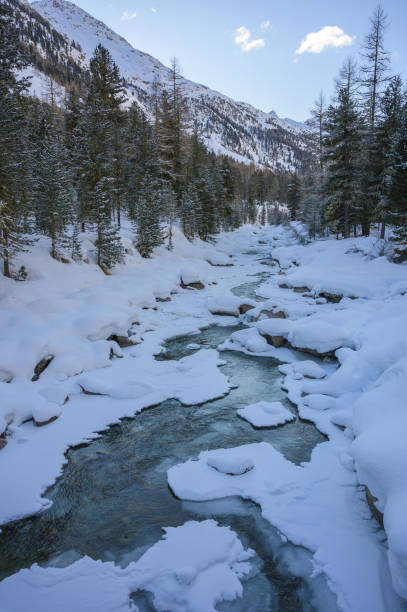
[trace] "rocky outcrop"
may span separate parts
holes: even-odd
[[[54,359],[54,355],[48,355],[42,359],[38,362],[34,369],[34,374],[31,380],[33,381],[37,381],[41,375],[49,365],[52,361]]]
[[[59,417],[57,416],[53,416],[48,419],[49,420],[42,421],[38,421],[34,419],[33,419],[35,426],[40,427],[42,427],[51,423],[55,421]]]
[[[109,341],[114,341],[122,348],[131,347],[129,346],[134,346],[136,343],[127,336],[113,334],[106,339]]]
[[[192,288],[196,289],[201,290],[205,288],[205,285],[201,282],[203,281],[198,281],[186,283],[183,281],[181,281],[181,287],[184,289]]]
[[[255,308],[255,306],[250,304],[241,304],[239,307],[239,311],[241,315],[245,314],[249,311]]]
[[[371,492],[367,486],[365,486],[365,490],[366,500],[373,517],[374,517],[382,529],[384,528],[383,519],[383,515],[377,508],[375,504],[378,500],[377,499]]]

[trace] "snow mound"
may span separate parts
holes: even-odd
[[[223,348],[230,348],[232,346],[244,349],[253,353],[262,353],[269,350],[269,346],[267,342],[258,332],[255,328],[247,328],[233,333],[228,340],[223,346]]]
[[[295,323],[287,319],[277,318],[272,318],[270,319],[265,319],[257,322],[255,326],[262,335],[273,336],[282,336],[286,337],[292,329]]]
[[[339,348],[344,346],[351,342],[348,332],[345,330],[329,323],[323,321],[311,320],[313,321],[305,320],[297,323],[293,328],[288,335],[288,339],[292,346],[297,348],[310,349],[315,351],[319,354],[323,354],[332,352]]]
[[[184,611],[205,612],[215,609],[215,605],[222,601],[231,601],[241,596],[243,591],[241,580],[250,572],[249,560],[255,553],[249,549],[245,550],[234,532],[228,527],[220,527],[213,519],[201,522],[191,521],[179,527],[166,527],[164,537],[148,550],[137,562],[133,562],[123,569],[111,562],[94,561],[87,556],[65,568],[42,568],[37,565],[21,571],[0,583],[0,595],[2,610],[9,612],[20,612],[28,608],[31,612],[99,612],[106,610],[125,612],[134,608],[130,601],[130,594],[142,590],[152,592],[155,609],[176,612]]]
[[[211,467],[222,473],[235,476],[247,473],[255,467],[254,461],[250,457],[242,456],[232,457],[226,452],[219,451],[210,455],[207,459],[207,464]]]
[[[237,410],[238,415],[256,427],[274,427],[291,421],[295,419],[295,415],[283,406],[281,402],[268,402],[262,401],[255,404],[250,405],[244,408]]]
[[[211,313],[215,315],[234,316],[238,316],[254,307],[255,303],[249,299],[243,299],[239,297],[231,295],[223,295],[219,296],[215,296],[208,299],[208,308]]]
[[[207,260],[212,266],[232,266],[233,264],[233,260],[225,254],[217,251],[215,252],[210,254]]]
[[[319,379],[324,378],[326,374],[325,370],[321,366],[314,362],[309,360],[305,360],[289,364],[279,365],[279,371],[284,374],[290,376],[294,376],[298,374],[302,377],[303,376],[308,378]]]

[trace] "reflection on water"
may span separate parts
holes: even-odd
[[[161,526],[179,526],[186,521],[214,517],[220,524],[229,525],[236,531],[244,544],[257,551],[252,576],[245,584],[243,599],[233,603],[224,603],[217,608],[223,612],[280,610],[289,612],[320,609],[336,610],[332,601],[329,608],[320,608],[315,598],[330,595],[322,578],[311,580],[292,575],[284,560],[290,547],[304,557],[302,567],[309,566],[304,575],[312,573],[308,552],[283,543],[276,530],[261,518],[260,510],[253,504],[234,499],[203,503],[182,502],[173,496],[167,487],[166,470],[173,465],[195,456],[202,450],[263,441],[269,441],[289,459],[297,464],[309,460],[313,447],[324,439],[314,426],[298,419],[279,428],[267,430],[255,430],[246,422],[236,417],[236,409],[260,400],[280,400],[294,412],[280,388],[280,376],[274,359],[250,356],[234,352],[224,352],[220,355],[227,363],[221,368],[235,386],[226,397],[200,406],[184,407],[178,401],[170,400],[112,427],[89,445],[68,452],[68,463],[56,484],[46,492],[46,497],[53,500],[53,506],[40,515],[6,526],[0,538],[0,577],[4,577],[35,562],[65,565],[86,554],[96,559],[113,560],[124,565],[138,558],[162,536]],[[193,342],[204,348],[217,346],[239,327],[212,327],[195,336],[174,339],[167,344],[165,354],[159,358],[177,359],[194,351],[185,347]],[[141,610],[152,611],[151,598],[146,593],[136,593],[133,598]]]

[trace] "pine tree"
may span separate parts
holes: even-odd
[[[287,204],[290,211],[291,219],[293,221],[297,220],[297,215],[299,210],[301,199],[301,183],[299,178],[297,175],[293,175],[292,179],[288,185],[287,190]]]
[[[90,63],[90,79],[87,98],[82,113],[80,125],[81,137],[83,145],[83,169],[81,175],[81,201],[83,205],[81,213],[81,222],[87,220],[96,225],[98,253],[98,263],[106,270],[122,259],[122,253],[118,229],[111,223],[113,214],[120,216],[118,205],[118,187],[123,179],[121,168],[117,174],[117,151],[115,144],[116,117],[124,100],[123,93],[123,84],[117,67],[113,61],[108,50],[98,44]]]
[[[376,178],[378,206],[377,204],[376,214],[381,223],[381,238],[384,239],[385,235],[385,230],[388,214],[387,187],[388,178],[391,171],[391,153],[395,134],[398,128],[400,119],[403,102],[402,81],[399,76],[395,76],[391,80],[383,94],[380,101],[380,107],[381,113],[375,129],[375,144],[372,157],[373,168]]]
[[[71,256],[74,262],[78,263],[82,260],[83,256],[79,238],[80,230],[78,223],[74,223],[73,230],[71,238]]]
[[[30,241],[25,234],[27,227],[27,218],[30,211],[26,209],[29,202],[27,196],[27,159],[24,145],[27,123],[25,116],[27,106],[22,97],[28,86],[29,80],[16,77],[17,71],[25,67],[26,62],[22,54],[18,39],[18,34],[12,20],[12,11],[8,5],[1,3],[0,8],[0,232],[0,255],[3,260],[3,272],[5,276],[11,277],[10,263],[13,257],[29,245]]]
[[[326,125],[325,150],[326,174],[323,189],[326,196],[326,203],[325,212],[327,220],[336,231],[342,231],[344,238],[350,237],[350,227],[356,215],[356,196],[358,189],[360,155],[361,129],[362,124],[355,101],[348,89],[340,89],[337,96],[338,102],[336,106],[332,105],[328,108]]]
[[[74,195],[66,151],[64,144],[64,135],[57,118],[56,109],[51,107],[44,117],[43,136],[40,148],[36,189],[36,211],[37,225],[40,230],[51,238],[51,256],[56,259],[60,258],[61,250],[67,247],[69,243],[66,231],[67,225],[74,220]]]
[[[407,241],[407,102],[405,102],[401,113],[399,125],[395,135],[393,148],[390,159],[391,161],[391,172],[388,184],[388,198],[391,214],[391,220],[394,225],[395,240]],[[404,252],[407,257],[407,248],[405,248]]]
[[[154,249],[162,244],[163,240],[162,230],[160,221],[161,211],[161,202],[157,195],[160,187],[156,177],[146,173],[141,180],[135,213],[135,219],[137,236],[136,247],[142,257],[146,258],[150,257]]]
[[[171,62],[170,85],[169,89],[162,92],[159,127],[158,133],[161,153],[162,167],[165,179],[170,182],[176,195],[177,205],[181,202],[182,193],[185,177],[185,132],[186,124],[185,120],[186,112],[186,102],[183,96],[181,71],[178,62],[174,57]]]
[[[384,85],[388,81],[389,61],[389,55],[384,46],[384,33],[387,26],[387,17],[382,7],[378,4],[371,19],[371,28],[365,40],[362,53],[361,80],[362,98],[365,105],[367,128],[365,134],[364,151],[365,151],[362,168],[360,207],[362,214],[361,219],[363,235],[369,235],[373,216],[378,207],[380,198],[380,183],[381,179],[377,172],[378,154],[378,145],[376,129],[380,111],[380,101]]]
[[[95,245],[97,249],[97,263],[105,273],[122,260],[123,256],[123,249],[120,238],[119,229],[115,224],[111,222],[110,209],[111,200],[109,192],[108,179],[103,178],[95,185],[94,192],[93,221],[96,226],[96,240]]]
[[[187,238],[191,239],[198,235],[201,223],[200,214],[200,203],[198,195],[198,188],[195,181],[190,181],[183,193],[181,204],[181,215],[182,231]]]

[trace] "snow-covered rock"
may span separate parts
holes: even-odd
[[[255,467],[255,463],[250,457],[244,456],[236,456],[232,457],[227,452],[217,451],[216,453],[212,453],[207,459],[207,464],[211,467],[222,473],[237,476],[247,473]]]
[[[208,308],[211,313],[215,315],[232,316],[238,316],[253,308],[255,304],[251,299],[243,299],[239,297],[231,295],[218,295],[208,299]]]
[[[246,420],[254,426],[258,428],[267,427],[274,427],[291,421],[295,419],[295,415],[283,406],[281,402],[270,402],[263,401],[256,403],[237,410],[237,414],[242,418]]]

